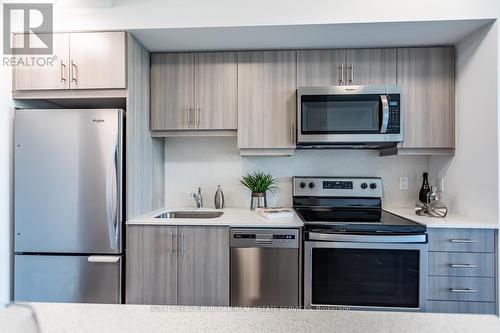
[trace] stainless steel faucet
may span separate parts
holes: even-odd
[[[203,200],[201,192],[201,187],[198,188],[198,193],[192,193],[192,195],[194,199],[196,204],[196,208],[203,208]]]

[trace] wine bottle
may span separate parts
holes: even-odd
[[[427,204],[427,196],[430,191],[430,188],[428,180],[428,174],[429,173],[425,172],[423,174],[423,181],[419,194],[419,198],[420,202]]]

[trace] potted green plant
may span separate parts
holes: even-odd
[[[277,187],[276,185],[277,181],[271,174],[266,174],[263,172],[256,171],[245,176],[240,180],[241,184],[248,188],[252,192],[251,197],[251,202],[250,209],[255,211],[255,208],[263,207],[267,207],[267,203],[266,192],[269,191],[274,192]]]

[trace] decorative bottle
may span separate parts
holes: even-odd
[[[214,207],[217,209],[223,209],[224,207],[224,195],[221,188],[221,185],[218,185],[217,191],[216,191],[214,199]]]
[[[423,181],[419,194],[419,199],[421,203],[427,204],[427,196],[430,191],[430,188],[428,180],[428,174],[429,173],[425,172],[423,174]]]

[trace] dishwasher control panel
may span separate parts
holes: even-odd
[[[231,228],[230,235],[230,247],[259,247],[282,248],[299,248],[299,229],[262,229],[240,228]]]

